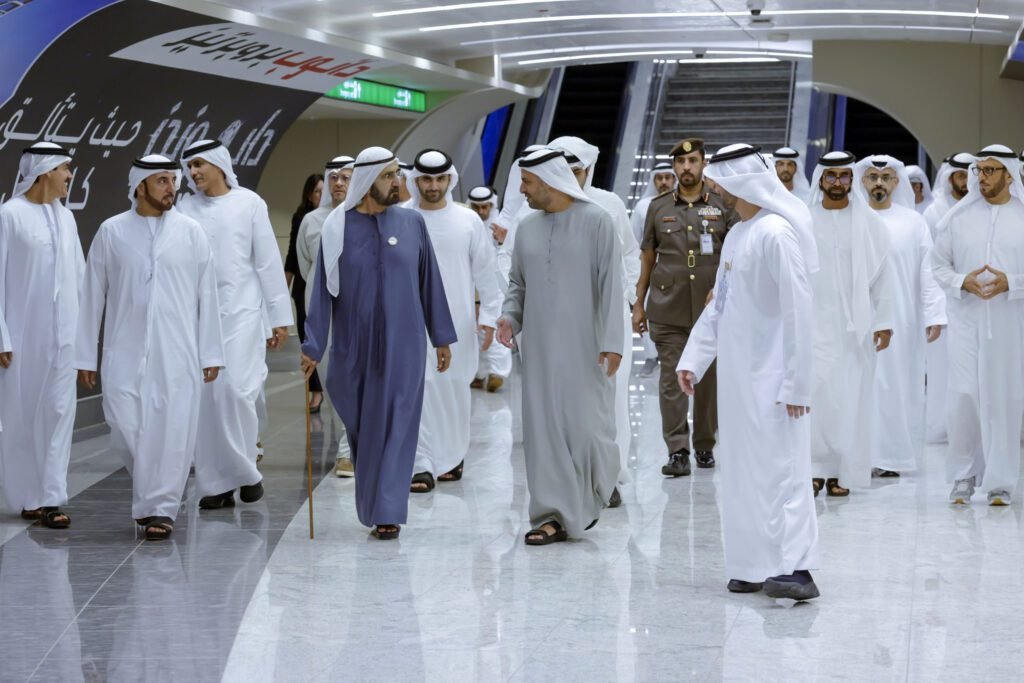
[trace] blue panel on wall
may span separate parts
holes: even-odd
[[[487,185],[492,185],[495,177],[496,166],[500,156],[511,112],[512,106],[508,105],[494,111],[487,116],[481,138],[481,151],[484,177]]]

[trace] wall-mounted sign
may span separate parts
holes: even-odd
[[[355,78],[350,78],[326,93],[325,96],[329,98],[421,113],[426,111],[426,92]]]

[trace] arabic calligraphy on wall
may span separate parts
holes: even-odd
[[[123,59],[112,56],[130,46],[138,46],[147,25],[162,34],[155,39],[161,44],[197,36],[210,43],[205,49],[234,46],[231,52],[220,51],[221,62],[236,56],[235,65],[263,72],[275,68],[275,78],[297,73],[289,82],[317,74],[309,67],[342,73],[342,61],[312,61],[291,44],[273,44],[259,31],[260,51],[237,41],[251,31],[245,26],[221,23],[212,31],[209,17],[147,0],[125,0],[94,12],[69,28],[56,21],[61,34],[52,36],[45,51],[32,57],[31,66],[6,104],[0,108],[0,201],[10,196],[16,182],[18,161],[24,148],[41,139],[57,143],[72,151],[74,175],[67,205],[74,210],[85,249],[103,220],[128,208],[124,193],[131,160],[155,152],[175,159],[189,143],[206,138],[218,138],[230,149],[241,184],[255,188],[271,150],[294,120],[318,97],[318,93],[290,87],[285,82],[270,84],[220,75],[214,70],[168,69],[166,46],[144,59]],[[18,45],[17,37],[5,33],[5,23],[0,20],[0,44]],[[232,43],[212,43],[215,36],[232,39]],[[188,49],[197,52],[202,45],[188,43]],[[35,0],[36,8],[53,0]],[[285,63],[267,66],[282,59]]]
[[[260,28],[218,23],[163,33],[133,44],[114,53],[114,57],[192,71],[319,93],[325,92],[344,80],[387,64],[387,62],[324,44]]]

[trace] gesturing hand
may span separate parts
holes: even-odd
[[[1009,291],[1009,283],[1005,272],[996,269],[986,264],[985,268],[994,278],[989,282],[982,285],[983,290],[986,294],[981,298],[990,299],[1002,293]]]
[[[693,396],[695,392],[694,386],[696,379],[695,374],[690,371],[685,370],[677,372],[678,380],[681,389],[687,396]]]
[[[621,363],[622,355],[610,352],[603,352],[599,354],[598,363],[600,365],[606,365],[605,371],[607,376],[610,377],[614,376],[618,369]]]
[[[307,380],[311,377],[317,366],[318,362],[309,357],[303,353],[301,356],[301,370],[305,379]]]
[[[482,351],[487,351],[493,343],[495,334],[495,328],[489,326],[481,325],[477,328],[484,332],[485,336],[481,348]]]
[[[873,333],[873,341],[876,351],[879,352],[886,349],[890,344],[891,338],[893,334],[893,330],[880,330]]]
[[[513,339],[514,335],[511,323],[508,319],[503,317],[497,321],[497,339],[502,345],[508,348],[513,348]]]
[[[447,345],[436,348],[437,362],[437,371],[440,373],[447,371],[450,367],[452,355],[449,346]]]

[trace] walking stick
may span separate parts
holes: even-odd
[[[309,521],[309,536],[312,541],[314,537],[313,487],[311,426],[310,397],[309,380],[307,379],[304,384],[305,388],[305,406],[306,428],[306,454],[308,493]]]

